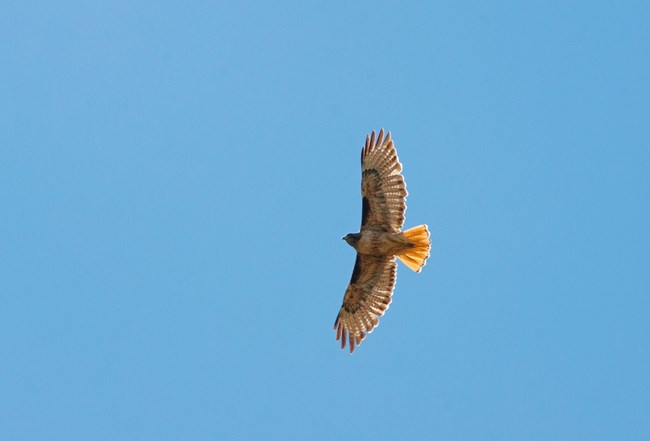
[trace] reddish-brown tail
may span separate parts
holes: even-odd
[[[416,272],[420,272],[422,268],[426,263],[426,259],[429,257],[430,247],[430,235],[427,226],[424,224],[402,232],[405,237],[414,243],[414,247],[408,249],[397,255],[398,258],[409,268]]]

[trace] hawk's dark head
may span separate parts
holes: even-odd
[[[360,239],[361,237],[361,233],[351,233],[353,234],[348,234],[342,238],[350,245],[356,248],[355,246]]]

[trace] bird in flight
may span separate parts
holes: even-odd
[[[420,272],[429,256],[430,246],[430,237],[427,225],[421,225],[401,232],[405,217],[407,192],[402,170],[390,132],[385,136],[382,128],[376,138],[374,130],[367,138],[361,153],[361,172],[362,216],[360,232],[346,235],[343,239],[357,251],[356,259],[350,282],[344,295],[343,302],[334,325],[337,340],[341,339],[341,347],[345,348],[348,341],[350,353],[379,324],[379,318],[388,309],[396,280],[396,257],[413,271]]]

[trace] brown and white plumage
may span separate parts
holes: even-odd
[[[382,231],[399,232],[404,224],[407,194],[405,180],[401,174],[402,167],[389,132],[384,139],[384,133],[382,128],[376,140],[374,131],[367,138],[361,154],[362,184],[362,201],[363,205],[361,231],[372,229],[378,229]]]
[[[352,353],[361,342],[379,323],[379,319],[389,307],[396,280],[396,256],[414,271],[420,271],[429,255],[430,240],[427,226],[423,225],[401,232],[405,217],[407,191],[396,150],[389,132],[384,139],[383,128],[376,138],[374,130],[367,138],[361,154],[362,176],[362,219],[360,233],[349,234],[343,238],[358,251],[352,276],[344,297],[343,302],[335,323],[336,337],[341,340],[343,349],[348,342]]]
[[[379,319],[389,307],[396,279],[396,263],[394,257],[386,258],[357,255],[352,278],[345,293],[343,304],[340,310],[334,326],[337,332],[337,340],[341,339],[343,349],[349,339],[350,353],[379,323]]]

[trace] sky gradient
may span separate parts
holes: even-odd
[[[0,14],[0,232],[0,438],[8,440],[401,439],[488,440],[649,440],[650,429],[650,6],[645,2],[273,2],[10,2]],[[361,217],[359,153],[367,133],[382,127],[391,131],[404,171],[409,194],[405,228],[427,222],[432,236],[432,255],[420,275],[399,264],[397,285],[390,309],[353,355],[340,349],[332,327],[354,264],[354,251],[340,237],[358,230]]]

